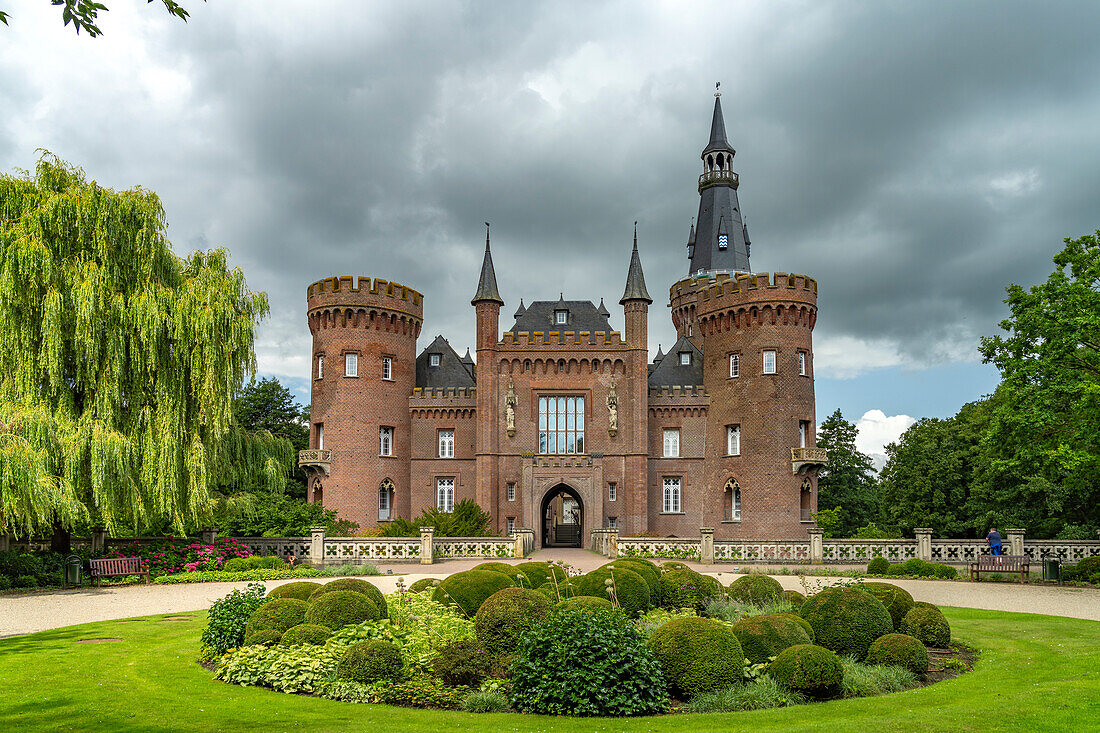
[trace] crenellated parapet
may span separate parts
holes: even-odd
[[[751,274],[722,272],[686,278],[674,283],[670,289],[670,305],[673,321],[678,331],[691,323],[703,334],[718,331],[751,328],[756,325],[779,324],[814,329],[817,313],[817,281],[807,275],[780,272]]]
[[[618,331],[605,332],[573,331],[521,331],[517,332],[505,332],[498,344],[498,348],[536,348],[543,347],[558,350],[562,347],[574,347],[625,348],[627,345]]]
[[[371,328],[417,336],[423,323],[423,296],[420,292],[399,283],[365,276],[337,276],[316,281],[307,287],[308,320],[311,332],[327,328]]]
[[[648,408],[650,416],[657,419],[676,417],[694,417],[707,415],[711,400],[710,396],[703,385],[687,386],[673,385],[671,386],[650,387],[648,391]]]

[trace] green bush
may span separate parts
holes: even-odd
[[[798,591],[792,590],[783,590],[782,595],[782,599],[786,601],[795,608],[800,608],[806,599],[805,595]]]
[[[741,645],[744,655],[750,664],[762,664],[768,662],[770,657],[774,657],[787,648],[797,645],[811,644],[813,639],[800,624],[788,616],[780,615],[762,615],[743,619],[734,624],[731,628]]]
[[[745,684],[701,694],[692,699],[686,708],[688,712],[701,713],[735,712],[785,707],[805,703],[807,698],[799,693],[794,692],[779,684],[772,677],[764,676],[750,681]]]
[[[573,611],[556,612],[523,635],[511,667],[512,684],[511,703],[517,711],[551,715],[604,716],[644,715],[665,712],[669,704],[665,682],[660,666],[639,632],[619,610]]]
[[[507,697],[501,692],[497,690],[480,690],[469,693],[462,701],[462,709],[467,712],[474,713],[495,713],[507,711],[509,706]]]
[[[281,585],[271,590],[268,594],[268,598],[272,599],[287,598],[291,598],[304,601],[308,601],[313,592],[323,586],[319,583],[310,581],[298,581]]]
[[[282,635],[279,631],[272,629],[263,629],[246,634],[242,645],[246,647],[257,646],[268,646],[276,644],[280,641]]]
[[[651,603],[655,606],[660,604],[660,571],[652,563],[639,559],[620,559],[604,565],[601,569],[610,567],[627,569],[637,573],[646,581],[650,593]]]
[[[701,612],[709,599],[723,595],[724,591],[719,582],[686,567],[670,569],[660,575],[661,601],[662,606],[668,609],[691,608]],[[673,563],[665,563],[666,567]]]
[[[380,570],[375,565],[368,563],[344,563],[344,564],[326,567],[326,571],[333,576],[375,576],[381,574]]]
[[[919,605],[915,605],[904,618],[898,628],[901,633],[914,637],[928,647],[945,648],[950,644],[951,636],[950,626],[940,610],[934,607]]]
[[[922,674],[928,671],[929,663],[929,656],[924,645],[920,640],[908,635],[895,633],[886,635],[878,639],[871,645],[865,663],[872,665],[889,665],[902,667],[916,674]]]
[[[534,586],[524,573],[515,566],[501,562],[486,562],[473,567],[472,570],[484,570],[496,572],[504,574],[510,578],[515,586],[529,589],[533,589]]]
[[[791,647],[781,652],[768,667],[768,674],[781,684],[792,690],[813,698],[823,699],[836,696],[841,690],[843,678],[843,667],[840,659],[833,651],[817,645],[805,644]]]
[[[308,623],[304,623],[293,627],[284,632],[279,643],[284,646],[305,645],[323,646],[331,636],[332,631],[329,627]]]
[[[880,556],[875,556],[869,563],[867,567],[867,574],[872,575],[886,575],[890,568],[890,564],[888,560]]]
[[[336,675],[341,678],[365,684],[378,681],[401,679],[402,659],[400,649],[394,644],[385,641],[368,640],[354,644],[347,649],[341,657],[336,668]]]
[[[378,610],[380,618],[388,618],[387,605],[385,598],[379,589],[368,581],[351,578],[343,578],[328,582],[315,590],[310,597],[311,602],[316,600],[324,594],[337,591],[348,591],[362,594],[371,600]]]
[[[31,588],[38,587],[39,583],[38,578],[34,575],[21,575],[13,578],[13,586],[17,588]]]
[[[269,600],[256,608],[246,624],[246,635],[263,630],[273,630],[281,634],[290,628],[303,622],[307,610],[309,606],[305,601],[291,598]]]
[[[9,590],[12,586],[12,582],[9,577],[4,575],[0,575],[0,591]]]
[[[933,577],[941,579],[954,579],[958,577],[958,573],[955,567],[942,563],[933,563],[931,566]]]
[[[322,594],[309,605],[305,618],[309,623],[325,626],[335,631],[347,625],[356,624],[366,621],[377,621],[380,616],[378,608],[370,598],[363,594],[352,591],[338,590]]]
[[[521,635],[528,629],[535,625],[549,614],[551,603],[546,597],[536,591],[523,588],[505,588],[496,592],[485,601],[478,610],[475,617],[475,629],[478,642],[487,652],[494,655],[513,651],[518,643]]]
[[[642,576],[632,570],[621,567],[610,567],[604,566],[574,580],[577,595],[612,598],[608,590],[613,590],[619,606],[629,616],[636,617],[650,608],[652,604],[648,585]]]
[[[539,562],[534,561],[521,563],[514,566],[515,570],[522,572],[530,583],[532,588],[536,588],[540,587],[549,581],[551,574],[554,570],[561,574],[562,580],[565,576],[564,572],[546,562]]]
[[[451,575],[441,581],[432,593],[432,599],[440,603],[457,607],[468,617],[472,619],[484,601],[501,589],[515,586],[511,578],[499,572],[484,570],[470,570]]]
[[[237,572],[260,569],[268,569],[281,570],[287,568],[287,563],[279,557],[271,556],[254,555],[249,557],[243,558],[238,557],[227,559],[223,565],[222,570],[228,572]]]
[[[264,595],[265,587],[258,583],[250,583],[246,589],[233,591],[213,603],[207,614],[207,623],[202,633],[201,640],[202,646],[214,649],[219,654],[223,654],[229,649],[241,646],[244,641],[247,623],[256,610],[268,601]]]
[[[681,570],[690,569],[686,564],[676,561],[666,561],[659,566],[659,568],[662,573],[674,570]]]
[[[914,601],[912,595],[903,589],[895,585],[882,582],[864,582],[860,587],[865,591],[876,597],[885,607],[890,614],[894,630],[898,629],[902,620],[913,606]]]
[[[735,600],[756,605],[763,605],[780,601],[783,595],[783,589],[779,582],[767,575],[751,574],[737,579],[728,587],[729,596]]]
[[[546,596],[551,602],[555,604],[562,600],[578,596],[577,595],[576,589],[571,580],[565,581],[556,581],[552,579],[550,581],[536,589],[536,591]]]
[[[609,599],[592,596],[578,596],[580,597],[568,598],[558,603],[553,607],[557,610],[592,610],[596,609],[607,610],[616,608]]]
[[[489,675],[492,657],[485,649],[469,640],[448,643],[442,647],[431,663],[431,668],[434,675],[450,686],[459,686],[476,687]]]
[[[213,571],[202,571],[184,572],[168,575],[163,575],[153,578],[152,582],[159,585],[220,582],[264,581],[311,577],[324,577],[329,574],[324,571],[303,567],[296,567],[292,569],[256,569],[237,572]]]
[[[1075,566],[1075,570],[1083,579],[1100,572],[1100,556],[1092,556],[1081,559]]]
[[[418,593],[426,591],[432,591],[439,582],[439,579],[433,578],[422,578],[412,583],[408,588],[408,592],[414,593]]]
[[[689,698],[701,693],[728,687],[742,680],[745,658],[736,635],[726,626],[716,621],[702,618],[683,618],[668,622],[654,632],[648,642],[660,664],[668,685],[673,692]]]
[[[391,684],[379,685],[378,703],[397,706],[432,709],[457,709],[461,706],[463,698],[468,692],[466,688],[457,688],[448,686],[440,680],[425,676],[421,676]]]
[[[936,572],[932,563],[916,558],[910,558],[902,563],[891,565],[887,571],[887,575],[902,576],[929,577],[934,577]]]
[[[234,650],[222,659],[214,678],[233,684],[248,685],[263,685],[286,693],[312,693],[324,688],[335,673],[337,662],[337,655],[324,647],[295,647],[251,646]]]
[[[790,612],[784,612],[774,615],[781,615],[790,618],[800,625],[810,638],[812,644],[815,642],[815,635],[812,626],[805,619],[801,617],[797,611]]]
[[[850,654],[859,662],[864,659],[871,643],[877,638],[893,631],[892,618],[883,604],[871,594],[853,587],[835,586],[823,590],[807,599],[798,612],[813,627],[815,643],[840,654]]]

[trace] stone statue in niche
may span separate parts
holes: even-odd
[[[510,377],[506,399],[506,407],[505,411],[506,415],[507,432],[509,437],[514,437],[516,431],[515,426],[515,413],[516,397],[514,389],[514,382]]]
[[[614,437],[617,433],[617,410],[618,402],[614,382],[611,382],[609,393],[606,398],[606,403],[608,408],[609,420],[609,436]]]

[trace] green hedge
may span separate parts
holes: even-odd
[[[305,619],[310,623],[325,626],[335,631],[347,625],[379,620],[380,616],[379,610],[372,600],[363,594],[352,591],[337,590],[320,595],[310,602]]]
[[[313,645],[320,646],[325,644],[332,634],[332,629],[317,624],[303,623],[290,628],[281,637],[280,644],[284,646],[305,645]]]
[[[885,575],[889,572],[890,564],[886,558],[880,556],[875,556],[869,563],[867,567],[867,573],[870,575]]]
[[[272,629],[261,629],[246,634],[243,643],[244,646],[267,646],[277,644],[281,639],[282,635],[279,631]]]
[[[293,598],[304,601],[308,601],[314,591],[315,591],[323,586],[319,583],[308,581],[300,581],[281,585],[268,592],[267,597],[272,599],[283,598]]]
[[[540,587],[549,581],[552,571],[559,575],[559,579],[563,579],[565,575],[564,571],[546,562],[531,561],[517,564],[513,567],[524,574],[534,589]]]
[[[274,580],[294,578],[317,577],[328,577],[326,572],[309,568],[298,568],[291,570],[259,569],[237,572],[215,571],[200,571],[158,576],[152,582],[158,584],[175,584],[209,582],[230,582]]]
[[[760,606],[781,601],[783,593],[783,589],[779,582],[767,575],[751,574],[739,578],[730,584],[728,591],[730,597],[735,600]]]
[[[388,618],[386,599],[379,589],[368,581],[351,578],[342,578],[326,583],[312,593],[310,600],[314,601],[326,593],[338,591],[349,591],[359,593],[370,599],[375,604],[381,618]]]
[[[724,590],[718,581],[684,566],[666,571],[660,576],[661,606],[670,609],[691,608],[701,612],[709,598],[723,596]],[[666,563],[665,567],[674,563]]]
[[[781,652],[768,667],[768,674],[785,687],[808,696],[820,699],[834,697],[840,692],[843,680],[843,666],[837,654],[821,646],[806,644],[793,646]]]
[[[914,601],[912,595],[903,589],[895,585],[882,582],[864,582],[861,586],[863,590],[874,596],[884,605],[891,616],[894,630],[898,629],[903,618],[913,607]]]
[[[249,557],[243,558],[238,557],[226,559],[221,570],[228,572],[236,572],[260,569],[271,569],[282,570],[288,567],[286,562],[280,558],[275,556],[254,555]]]
[[[486,562],[473,567],[472,570],[485,570],[497,572],[507,575],[512,581],[515,586],[530,589],[535,587],[529,578],[516,566],[501,562]]]
[[[475,632],[479,645],[491,654],[497,655],[513,651],[518,644],[520,636],[548,615],[551,607],[550,601],[543,595],[533,590],[522,588],[505,588],[496,592],[485,601],[477,611],[475,619]]]
[[[840,654],[852,655],[859,662],[864,659],[872,642],[883,635],[894,632],[892,618],[883,604],[871,594],[855,587],[835,586],[823,590],[807,599],[798,612],[813,627],[815,643]]]
[[[615,608],[609,599],[592,596],[578,596],[580,597],[569,598],[557,603],[553,608],[556,610],[566,611],[571,610],[589,610],[593,609],[612,610]]]
[[[710,619],[690,617],[671,620],[653,632],[648,643],[660,664],[670,688],[675,693],[688,697],[709,691],[727,688],[742,681],[745,658],[737,637],[726,625]]]
[[[573,579],[555,582],[552,580],[536,589],[536,591],[546,596],[553,604],[568,598],[577,597],[577,591],[572,581]]]
[[[792,646],[809,644],[813,643],[813,637],[805,629],[803,625],[789,616],[781,615],[762,615],[742,619],[730,627],[738,639],[744,654],[750,664],[764,664],[784,650]]]
[[[627,559],[619,559],[606,564],[602,567],[609,567],[624,568],[638,573],[646,582],[649,587],[651,602],[655,606],[660,604],[660,570],[652,563],[639,558],[629,558]]]
[[[291,598],[284,598],[269,601],[256,609],[246,624],[246,637],[256,632],[264,630],[272,630],[281,634],[304,621],[309,605],[304,601]]]
[[[433,578],[422,578],[412,583],[408,588],[408,592],[417,593],[425,591],[431,591],[439,581],[439,579]]]
[[[889,665],[902,667],[916,674],[922,674],[928,671],[929,665],[929,656],[927,650],[921,641],[909,635],[896,633],[886,635],[878,639],[871,645],[865,663],[872,665]]]
[[[488,570],[470,570],[451,575],[441,581],[432,593],[432,600],[445,605],[456,606],[469,618],[473,619],[484,601],[501,589],[515,586],[511,578],[499,572]]]
[[[806,599],[805,595],[798,591],[792,590],[784,590],[782,593],[782,599],[786,601],[796,608],[800,608]]]
[[[900,632],[916,638],[928,647],[945,648],[950,644],[951,636],[950,626],[940,610],[930,604],[915,605],[913,609],[906,614],[899,627]]]
[[[338,677],[365,684],[385,680],[395,681],[401,679],[402,659],[400,650],[396,645],[386,641],[376,640],[367,640],[351,645],[338,662],[336,673]]]
[[[809,637],[812,644],[815,640],[815,635],[812,626],[806,620],[801,617],[797,611],[791,611],[787,612],[782,612],[774,615],[778,615],[790,618],[800,625]]]
[[[578,595],[609,598],[608,588],[613,588],[620,608],[631,617],[636,617],[653,606],[648,585],[643,577],[633,570],[622,567],[612,567],[604,566],[574,580]]]

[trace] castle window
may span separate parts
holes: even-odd
[[[531,360],[528,359],[524,361],[523,370],[525,372],[530,372],[531,370]]]
[[[345,353],[345,377],[357,377],[357,361],[358,353]]]
[[[429,366],[434,367],[439,367],[441,360],[441,354],[429,354]]]
[[[740,455],[740,425],[729,425],[727,428],[727,454],[731,456],[736,456]]]
[[[387,478],[382,483],[379,488],[378,501],[378,517],[379,521],[389,521],[391,513],[394,489],[394,485],[391,480]]]
[[[718,249],[728,249],[728,236],[725,234],[718,234]]]
[[[692,356],[690,352],[680,352],[679,357],[679,361],[680,365],[685,366],[691,366],[691,356]]]
[[[317,449],[322,451],[324,448],[324,423],[316,423]]]
[[[735,378],[739,377],[740,369],[740,353],[729,354],[729,378]]]
[[[324,370],[324,355],[317,355],[316,379],[322,379]]]
[[[807,441],[809,430],[809,421],[799,421],[799,447],[803,448],[807,447]]]
[[[663,513],[681,513],[681,480],[679,477],[663,479]]]
[[[617,529],[617,517],[609,516],[607,519],[607,529]]]
[[[741,491],[737,482],[731,478],[726,483],[725,490],[726,520],[737,522],[741,521]]]
[[[555,324],[563,325],[567,323],[568,315],[568,311],[564,310],[556,310],[555,313]]]
[[[663,429],[663,457],[679,457],[680,453],[680,429]]]
[[[544,454],[571,454],[584,452],[584,396],[546,396],[539,398],[539,453]]]
[[[608,501],[616,501],[617,495],[617,484],[613,482],[608,484]]]
[[[382,380],[392,380],[392,358],[387,356],[383,356],[381,361],[382,371]]]
[[[452,512],[454,507],[454,490],[455,478],[437,478],[437,509],[446,512]]]
[[[380,427],[379,438],[380,436],[380,456],[393,456],[393,427]]]
[[[802,351],[799,351],[798,354],[799,374],[803,376],[807,376],[807,365],[806,352]]]
[[[763,374],[776,374],[776,351],[772,350],[765,350],[763,353]]]
[[[515,488],[516,486],[514,482],[508,482],[506,488],[506,495],[507,501],[515,501]]]
[[[808,522],[813,521],[811,509],[811,491],[812,487],[810,482],[807,478],[802,484],[800,494],[800,516],[802,522]]]
[[[440,430],[438,433],[438,456],[441,458],[454,458],[454,430]]]
[[[515,517],[507,517],[507,532],[509,535],[513,535],[515,531]]]

